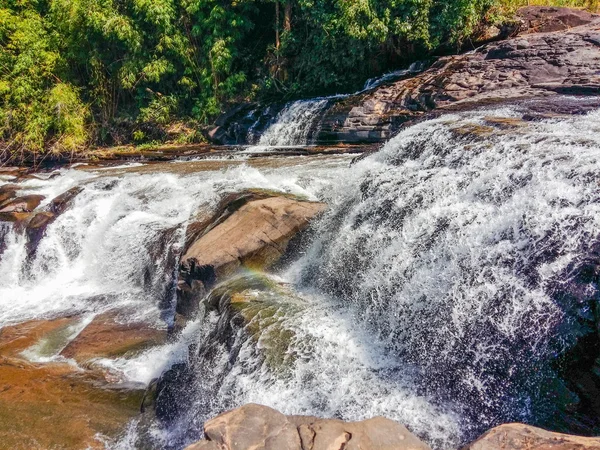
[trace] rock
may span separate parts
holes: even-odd
[[[299,232],[306,229],[311,219],[324,210],[326,205],[322,203],[305,201],[281,196],[268,196],[264,193],[248,193],[226,198],[226,206],[221,206],[216,215],[207,220],[202,220],[193,225],[188,236],[188,247],[181,259],[180,275],[178,286],[178,304],[177,311],[182,314],[188,314],[195,309],[199,301],[216,282],[230,276],[242,267],[258,269],[266,269],[272,266],[284,255],[291,239]]]
[[[260,365],[264,371],[279,377],[288,376],[298,356],[298,346],[302,347],[301,352],[308,352],[311,342],[299,341],[295,331],[288,320],[305,309],[306,303],[285,287],[264,274],[248,273],[219,283],[200,304],[202,337],[189,347],[189,357],[185,363],[176,365],[161,376],[157,384],[155,407],[156,416],[163,422],[171,423],[176,420],[185,421],[191,408],[203,410],[202,402],[207,401],[206,408],[210,407],[214,392],[219,392],[223,382],[231,372],[237,370],[249,363]],[[182,390],[181,386],[193,386],[194,396],[190,396],[188,388]],[[228,402],[221,406],[225,409],[231,407]],[[227,363],[223,364],[223,355],[227,355]],[[241,347],[247,349],[240,354]],[[219,317],[216,322],[210,318]],[[211,367],[210,374],[205,370]]]
[[[600,438],[592,438],[575,436],[551,432],[531,426],[522,424],[505,424],[492,429],[486,433],[474,442],[466,446],[463,450],[506,450],[510,449],[529,450],[600,450]]]
[[[14,184],[6,184],[1,186],[0,187],[0,206],[2,205],[9,200],[14,198],[16,197],[16,193],[19,188],[19,186]]]
[[[59,354],[64,357],[74,359],[81,364],[96,358],[112,358],[122,356],[131,352],[141,351],[151,346],[159,345],[165,342],[167,335],[166,329],[156,329],[143,322],[132,323],[122,322],[117,313],[106,313],[96,317],[78,334],[76,338],[69,342]]]
[[[56,215],[59,215],[65,211],[71,204],[74,199],[79,193],[83,191],[83,187],[76,186],[61,194],[55,198],[51,201],[48,208],[50,212]]]
[[[96,449],[105,448],[96,436],[115,437],[121,433],[128,422],[139,413],[143,390],[114,389],[106,383],[102,373],[78,369],[74,365],[61,363],[36,364],[23,359],[22,351],[37,345],[39,351],[50,345],[49,351],[59,344],[66,331],[79,320],[76,316],[51,320],[37,320],[2,328],[0,336],[0,447],[15,449],[85,448]]]
[[[44,198],[44,196],[38,195],[26,195],[18,198],[10,199],[6,201],[0,205],[0,213],[25,213],[30,212],[37,208],[41,202]]]
[[[523,24],[520,31],[522,33],[532,33],[553,32],[560,31],[579,26],[590,24],[600,16],[583,10],[561,7],[548,7],[530,6],[521,8],[517,12],[517,17],[521,20]]]
[[[20,197],[5,203],[7,210],[5,211],[3,207],[5,205],[0,205],[0,222],[11,222],[19,230],[24,230],[28,238],[27,243],[28,256],[31,257],[35,252],[49,225],[61,214],[69,207],[72,201],[83,189],[82,187],[74,187],[53,199],[47,206],[44,211],[37,212],[32,212],[39,204],[43,198],[42,196],[30,196]],[[2,191],[0,187],[0,197]],[[10,191],[7,188],[5,192]]]
[[[268,407],[255,404],[249,404],[225,413],[207,422],[204,427],[206,439],[190,446],[185,450],[245,450],[249,449],[272,450],[357,450],[361,449],[378,450],[425,450],[430,448],[408,431],[404,426],[383,417],[378,417],[360,422],[345,422],[333,419],[321,419],[309,416],[286,416]]]

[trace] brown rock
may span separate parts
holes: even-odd
[[[303,201],[282,196],[272,196],[268,197],[264,194],[251,193],[226,199],[229,203],[211,219],[198,221],[188,236],[188,248],[181,259],[180,278],[178,285],[178,313],[188,314],[196,307],[199,300],[217,281],[231,275],[241,267],[264,269],[270,267],[284,255],[291,239],[299,232],[307,228],[310,220],[325,209],[326,205],[322,203]],[[191,237],[195,239],[193,243]]]
[[[248,203],[233,214],[225,221],[212,229],[192,245],[182,259],[186,262],[191,260],[198,266],[212,266],[217,276],[227,276],[242,264],[251,267],[268,267],[282,256],[290,239],[298,232],[307,226],[310,220],[325,209],[325,204],[312,202],[303,202],[281,197],[273,197]]]
[[[403,426],[391,420],[379,417],[359,422],[345,422],[338,420],[320,419],[308,416],[286,416],[268,407],[254,404],[249,404],[225,413],[205,423],[205,440],[189,446],[186,450],[245,450],[249,449],[266,450],[425,450],[430,448],[412,434]]]
[[[28,195],[9,200],[4,202],[0,207],[0,213],[17,213],[30,212],[37,208],[41,202],[44,198],[44,196],[38,195]]]
[[[84,187],[76,186],[61,194],[52,200],[49,205],[49,210],[56,215],[58,215],[65,211],[70,205],[75,197],[82,191]]]
[[[167,333],[166,329],[156,329],[145,323],[120,323],[118,315],[111,313],[107,313],[95,317],[90,324],[85,327],[60,353],[64,357],[74,359],[81,363],[100,357],[117,357],[133,351],[139,351],[154,345],[159,345],[165,341]]]
[[[539,428],[522,424],[505,424],[492,429],[486,433],[474,442],[466,446],[463,450],[507,450],[511,449],[520,450],[600,450],[600,438],[594,438],[582,437],[550,432]]]
[[[37,320],[17,325],[4,327],[0,332],[0,448],[13,449],[101,449],[105,447],[97,438],[98,433],[114,438],[121,433],[128,421],[138,414],[143,392],[139,390],[112,389],[105,383],[102,373],[77,370],[73,365],[56,363],[42,364],[33,364],[21,358],[21,352],[45,338],[53,338],[78,320],[77,318],[62,318],[54,320]]]
[[[523,21],[522,32],[529,33],[552,32],[566,30],[570,28],[588,24],[599,17],[584,10],[561,7],[548,7],[530,6],[519,9],[516,16]]]
[[[11,199],[16,197],[16,192],[19,188],[17,185],[13,184],[7,184],[0,186],[0,206],[4,203]]]

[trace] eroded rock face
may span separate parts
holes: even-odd
[[[451,107],[472,108],[483,104],[517,99],[552,96],[557,94],[596,95],[600,92],[600,26],[598,17],[593,16],[588,24],[557,33],[525,34],[509,40],[486,45],[473,52],[461,55],[441,58],[428,70],[414,77],[382,87],[363,97],[340,104],[327,113],[322,125],[319,141],[368,141],[389,139],[401,124],[434,109],[445,109]],[[569,24],[584,21],[570,20],[565,19]]]
[[[206,439],[190,446],[185,450],[244,450],[248,449],[275,450],[355,450],[363,449],[376,450],[425,450],[430,448],[408,431],[404,426],[383,417],[378,417],[360,422],[345,422],[333,419],[321,419],[309,416],[286,416],[268,407],[254,404],[249,404],[225,413],[207,422],[204,427]]]
[[[284,255],[291,239],[299,232],[306,229],[311,219],[323,211],[326,206],[322,203],[305,201],[281,196],[266,196],[249,193],[228,197],[225,206],[218,208],[218,213],[209,220],[201,220],[191,226],[188,235],[189,245],[181,259],[180,278],[178,285],[178,313],[188,314],[195,309],[199,301],[216,282],[230,276],[242,267],[261,269],[269,268]]]
[[[492,429],[486,433],[474,442],[466,446],[463,450],[505,450],[509,449],[530,450],[600,450],[600,438],[589,438],[550,432],[542,429],[522,424],[505,424]]]

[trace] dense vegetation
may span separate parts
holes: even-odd
[[[287,98],[353,90],[369,77],[406,64],[443,45],[458,47],[465,40],[515,7],[527,4],[527,0],[0,0],[0,137],[2,157],[35,153],[77,151],[91,144],[100,145],[163,140],[174,130],[187,139],[198,139],[196,132],[181,133],[187,122],[189,131],[213,119],[230,103],[263,97]],[[597,7],[587,0],[555,0],[552,4]]]

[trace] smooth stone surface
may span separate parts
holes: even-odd
[[[207,421],[204,428],[206,439],[190,446],[186,450],[356,450],[426,450],[430,448],[406,429],[403,425],[382,417],[378,417],[360,422],[345,422],[334,419],[321,419],[309,416],[286,416],[269,407],[253,404],[248,404]]]
[[[463,450],[580,450],[600,450],[600,438],[594,438],[582,437],[550,432],[536,427],[516,423],[514,424],[507,424],[496,427],[486,433],[474,442],[466,446]]]

